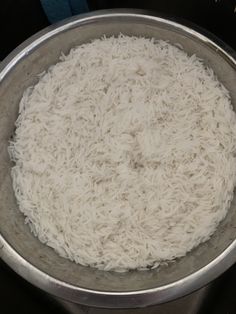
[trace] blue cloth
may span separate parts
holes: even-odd
[[[48,20],[52,23],[54,23],[74,15],[82,13],[85,13],[89,11],[88,5],[86,0],[40,0],[45,13],[47,16]]]

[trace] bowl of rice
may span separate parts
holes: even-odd
[[[234,51],[210,35],[170,20],[135,10],[107,10],[75,17],[49,27],[35,35],[20,46],[2,62],[0,70],[0,139],[1,143],[0,162],[0,257],[26,280],[52,294],[72,302],[99,307],[121,308],[142,307],[170,301],[198,289],[213,280],[232,265],[236,259],[236,206],[234,194],[236,183],[236,94],[236,64]]]

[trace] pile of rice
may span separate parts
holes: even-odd
[[[189,56],[181,49],[164,41],[126,36],[103,38],[75,48],[66,56],[62,55],[60,62],[41,75],[37,84],[26,91],[21,101],[14,139],[10,142],[9,153],[15,164],[12,170],[13,185],[19,208],[23,212],[32,231],[42,242],[51,247],[62,256],[83,265],[88,265],[104,270],[125,271],[131,269],[155,268],[162,262],[181,257],[212,235],[230,207],[236,180],[236,116],[232,109],[229,93],[217,79],[212,70],[208,68],[195,55]]]

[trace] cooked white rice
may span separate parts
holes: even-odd
[[[124,271],[130,269],[156,267],[163,261],[171,260],[184,255],[202,242],[208,240],[228,211],[236,182],[236,116],[232,109],[229,93],[216,78],[212,70],[206,67],[195,55],[189,56],[182,50],[162,40],[158,41],[121,35],[117,38],[103,38],[72,49],[68,56],[62,56],[61,61],[40,76],[39,82],[25,92],[21,101],[14,140],[10,142],[9,153],[15,164],[12,170],[13,186],[20,210],[24,213],[26,222],[39,240],[51,247],[62,256],[84,265],[89,265],[104,270]]]

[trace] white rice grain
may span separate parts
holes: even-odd
[[[217,79],[212,70],[206,67],[195,55],[189,56],[182,50],[162,40],[157,41],[121,35],[117,38],[103,38],[73,49],[39,78],[39,82],[26,91],[21,101],[14,140],[10,143],[9,152],[15,164],[12,170],[13,185],[18,204],[32,230],[39,240],[53,248],[61,255],[83,265],[89,265],[100,269],[117,271],[158,266],[161,262],[175,259],[184,255],[202,242],[208,240],[228,211],[236,182],[236,116],[232,109],[229,93]]]

